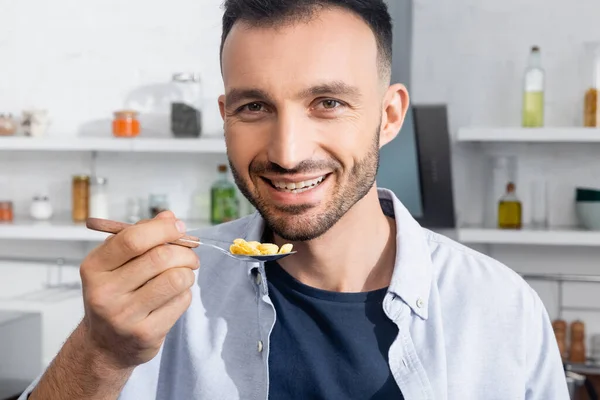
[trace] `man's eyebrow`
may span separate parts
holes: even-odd
[[[356,87],[350,85],[340,81],[334,81],[318,84],[303,90],[296,94],[297,98],[304,98],[330,95],[333,96],[346,96],[354,98],[360,98],[360,90]],[[245,100],[262,101],[273,103],[273,101],[269,94],[263,90],[255,88],[232,88],[226,95],[226,104],[231,105],[239,103]]]
[[[248,100],[263,101],[271,102],[270,96],[264,91],[259,89],[253,88],[232,88],[226,95],[226,104],[230,105],[238,103],[244,100]]]
[[[338,95],[351,97],[356,98],[360,97],[360,91],[358,88],[341,81],[334,81],[316,85],[302,91],[296,95],[300,98],[312,97],[329,95],[338,96]]]

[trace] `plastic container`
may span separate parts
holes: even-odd
[[[195,138],[200,136],[202,131],[202,87],[199,74],[189,73],[178,73],[173,75],[171,84],[172,90],[170,121],[171,131],[174,137],[189,138]]]

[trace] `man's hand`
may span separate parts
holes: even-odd
[[[185,227],[182,222],[178,222],[170,212],[165,212],[153,220],[133,225],[108,240],[90,254],[81,265],[85,314],[84,322],[88,332],[90,343],[115,360],[115,367],[136,366],[151,360],[157,353],[166,335],[191,302],[190,288],[195,282],[194,270],[199,267],[199,259],[191,249],[176,245],[163,244],[178,239],[185,234]]]
[[[152,220],[138,223],[109,238],[85,258],[80,269],[82,281],[85,312],[84,319],[69,339],[40,381],[29,399],[116,399],[135,366],[148,362],[156,356],[168,332],[189,306],[191,301],[191,287],[195,281],[194,269],[199,268],[199,259],[191,249],[176,245],[164,244],[181,238],[185,232],[184,224],[176,220],[172,212],[164,212]]]

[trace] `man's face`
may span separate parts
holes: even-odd
[[[228,156],[237,186],[259,211],[273,231],[288,241],[304,241],[314,239],[327,231],[357,202],[372,190],[378,166],[379,140],[383,98],[387,88],[378,69],[376,40],[371,30],[359,17],[339,9],[323,10],[312,20],[284,26],[260,28],[238,21],[227,38],[223,52],[223,75],[226,93],[219,101],[223,116]]]

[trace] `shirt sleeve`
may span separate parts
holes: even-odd
[[[530,288],[532,296],[533,304],[531,308],[531,314],[528,319],[526,330],[526,371],[527,375],[526,382],[526,400],[569,400],[566,378],[558,347],[549,316],[540,298],[534,290]]]

